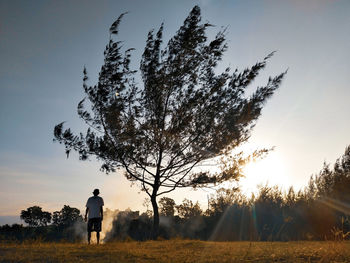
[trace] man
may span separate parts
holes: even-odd
[[[88,218],[87,230],[88,232],[88,244],[90,244],[91,236],[91,232],[94,231],[96,232],[97,242],[99,245],[101,227],[103,218],[103,208],[104,202],[102,198],[98,196],[100,192],[99,193],[99,189],[95,189],[93,192],[94,196],[90,197],[87,201],[86,206],[85,220],[86,222]]]

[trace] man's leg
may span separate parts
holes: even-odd
[[[88,231],[88,244],[90,244],[91,236],[91,231]]]
[[[100,237],[100,233],[98,230],[96,233],[97,240],[97,244],[99,244]]]

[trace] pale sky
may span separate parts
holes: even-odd
[[[86,201],[95,187],[99,189],[108,209],[121,209],[144,210],[142,204],[145,196],[136,185],[130,187],[130,183],[120,174],[105,175],[99,171],[99,164],[95,161],[81,162],[75,153],[67,160],[62,145],[52,142],[54,125],[62,121],[67,121],[67,126],[78,132],[86,127],[76,114],[76,105],[84,96],[82,85],[82,69],[86,65],[90,79],[90,84],[95,84],[97,75],[103,61],[103,51],[108,39],[108,28],[121,13],[128,11],[120,26],[120,39],[125,41],[125,46],[137,48],[133,55],[133,66],[137,70],[148,31],[164,22],[164,36],[165,42],[175,33],[194,5],[198,4],[201,8],[203,21],[208,21],[217,26],[208,33],[210,37],[223,26],[228,26],[227,36],[229,48],[221,64],[221,68],[228,67],[243,69],[262,59],[273,50],[277,52],[252,87],[265,84],[270,75],[276,75],[288,68],[288,72],[280,88],[266,105],[252,135],[250,147],[276,147],[265,160],[249,166],[246,170],[246,177],[241,182],[244,191],[253,191],[255,185],[261,183],[277,184],[283,187],[294,186],[297,190],[306,185],[310,177],[321,169],[324,161],[332,163],[339,157],[350,142],[350,102],[350,50],[350,1],[346,0],[240,0],[230,0],[172,1],[168,0],[98,1],[56,1],[0,0],[0,216],[18,216],[21,210],[36,204],[51,212],[61,209],[66,204],[83,210]],[[178,204],[186,197],[198,202],[206,209],[208,190],[182,190],[170,195]]]

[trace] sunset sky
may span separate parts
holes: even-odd
[[[0,0],[0,224],[6,222],[3,216],[19,216],[21,210],[33,205],[39,205],[45,210],[52,212],[68,205],[82,209],[94,188],[99,188],[107,208],[120,209],[145,210],[142,204],[146,195],[135,185],[131,187],[129,182],[120,174],[105,175],[99,171],[99,164],[94,160],[82,163],[74,153],[67,159],[62,145],[52,142],[54,125],[64,121],[76,132],[85,129],[84,123],[77,117],[76,105],[84,96],[82,85],[82,72],[85,65],[89,74],[90,84],[96,83],[98,73],[103,61],[103,51],[109,37],[108,28],[122,12],[130,11],[122,20],[119,37],[126,47],[134,47],[132,68],[138,69],[148,31],[153,28],[157,29],[163,21],[165,42],[176,32],[194,5],[201,6],[203,22],[208,21],[217,26],[208,31],[210,38],[222,27],[228,26],[227,38],[229,47],[218,70],[227,67],[243,69],[262,59],[272,51],[277,51],[252,87],[265,84],[270,76],[289,70],[280,88],[265,106],[248,145],[243,149],[250,149],[275,146],[275,150],[264,160],[250,165],[246,169],[246,177],[239,182],[246,193],[250,193],[260,183],[299,189],[306,185],[310,177],[321,169],[324,161],[333,163],[350,143],[350,50],[350,1],[346,0],[240,0],[204,0],[198,1],[182,0],[172,1],[164,0],[94,1],[90,0],[58,1]],[[204,210],[210,190],[181,190],[170,195],[178,204],[185,198],[200,202]]]

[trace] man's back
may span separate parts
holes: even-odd
[[[90,219],[93,218],[97,218],[101,217],[100,210],[101,212],[101,206],[105,205],[104,204],[104,202],[102,198],[98,196],[93,196],[89,198],[86,204],[86,207],[89,208],[89,214],[88,218]]]

